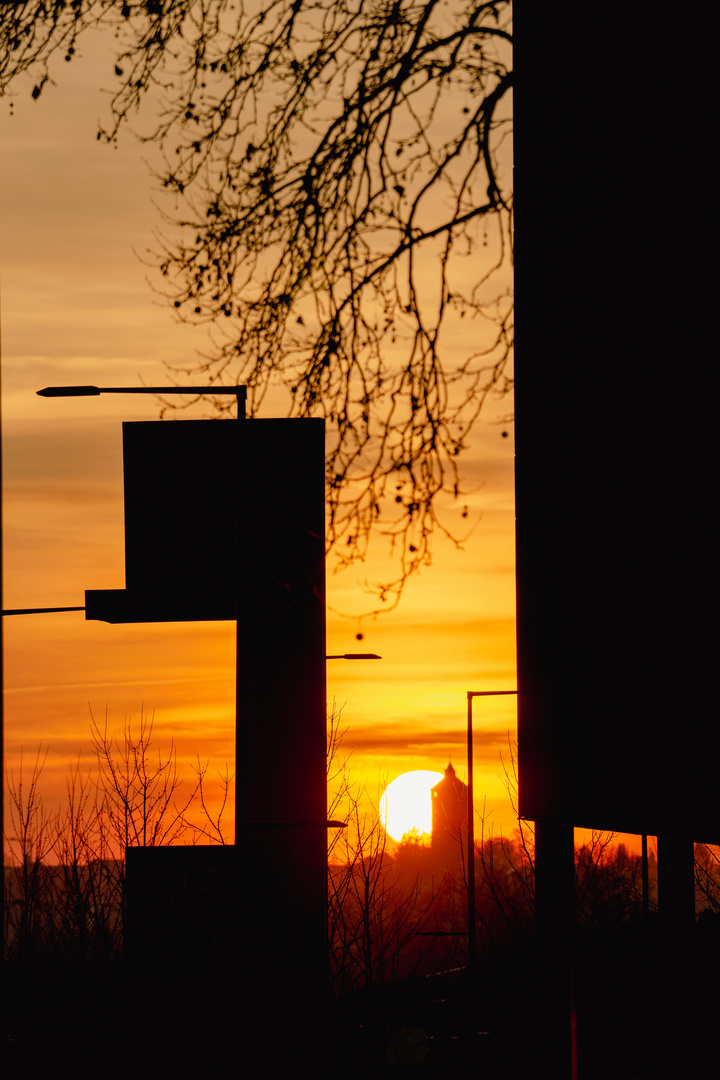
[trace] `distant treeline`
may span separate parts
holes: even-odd
[[[222,777],[222,797],[212,813],[206,800],[201,767],[182,800],[174,750],[159,754],[152,742],[152,718],[142,717],[137,732],[128,724],[118,736],[95,723],[92,742],[99,768],[92,778],[71,770],[64,810],[49,814],[41,795],[41,754],[27,776],[9,777],[11,820],[5,847],[11,858],[5,869],[5,962],[10,994],[9,1031],[25,1047],[39,1021],[45,1030],[60,1029],[80,1006],[102,1028],[102,1017],[110,1006],[122,1011],[127,1002],[123,957],[127,897],[124,852],[129,847],[225,842],[222,819],[231,779]],[[427,847],[410,837],[390,855],[378,817],[364,816],[346,784],[347,828],[332,834],[332,859],[328,865],[328,991],[333,1006],[331,1032],[338,1053],[348,1053],[348,1076],[369,1074],[400,1032],[409,1027],[457,1026],[466,998],[457,994],[456,981],[468,967],[468,879],[463,824],[458,822],[455,858],[448,859],[448,844]],[[602,1011],[602,993],[617,1001],[620,986],[642,969],[644,985],[652,985],[656,960],[657,877],[654,853],[649,857],[648,896],[644,897],[641,859],[605,833],[596,833],[576,851],[576,929],[581,985],[593,1009]],[[489,1030],[506,1031],[508,995],[517,995],[534,954],[534,838],[531,824],[520,823],[515,837],[483,836],[475,847],[476,1006]],[[720,917],[720,858],[717,849],[698,846],[696,850],[696,895],[701,948],[717,958]],[[453,1019],[437,1020],[438,1001],[443,1001]],[[331,738],[331,759],[338,745]]]

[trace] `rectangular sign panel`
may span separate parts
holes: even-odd
[[[235,618],[237,529],[235,495],[238,473],[249,464],[241,461],[238,427],[252,421],[219,421],[124,422],[123,426],[126,589],[86,592],[86,618],[112,622],[192,621]]]

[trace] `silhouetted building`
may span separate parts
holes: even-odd
[[[466,856],[468,817],[468,788],[457,776],[450,762],[445,771],[444,778],[431,789],[432,809],[432,854],[440,858],[450,867],[454,867],[463,861]]]

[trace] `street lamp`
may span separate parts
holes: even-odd
[[[86,606],[61,607],[24,608],[12,609],[3,609],[1,613],[4,616],[53,613],[75,611],[84,611]]]
[[[61,386],[47,387],[37,392],[38,396],[49,397],[64,397],[97,396],[108,393],[115,394],[150,394],[162,397],[175,394],[209,396],[235,395],[238,405],[238,419],[245,419],[245,407],[248,389],[244,386],[236,386],[232,387],[222,386],[215,387],[211,386],[129,387],[99,387],[91,385],[81,385],[79,386]]]
[[[472,702],[475,697],[487,697],[517,695],[517,690],[502,690],[498,691],[467,691],[467,734],[468,788],[468,834],[467,838],[468,850],[467,858],[468,868],[468,970],[474,973],[476,948],[475,919],[475,859],[474,836],[473,766],[473,753]]]

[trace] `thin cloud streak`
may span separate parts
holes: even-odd
[[[421,750],[429,750],[450,746],[466,746],[467,734],[465,729],[409,731],[401,728],[390,732],[385,726],[365,727],[358,730],[348,730],[342,740],[342,750],[356,750],[365,752],[380,749],[404,756],[412,756]],[[508,743],[508,729],[481,730],[473,733],[473,743],[476,752],[506,748]]]

